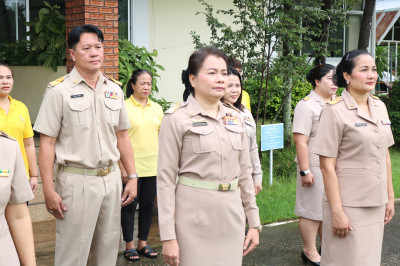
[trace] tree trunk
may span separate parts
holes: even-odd
[[[363,50],[367,50],[367,49],[369,45],[369,41],[371,29],[372,19],[374,9],[376,0],[365,0],[365,5],[361,24],[360,29],[359,40],[358,45],[358,49]]]
[[[283,109],[283,113],[284,133],[284,139],[285,147],[290,147],[291,145],[292,136],[291,115],[291,92],[289,92],[288,97],[284,104]],[[292,80],[293,79],[289,78],[286,83],[285,86],[287,90],[291,90],[292,84]]]
[[[283,88],[284,90],[287,95],[286,102],[284,98],[283,100],[284,101],[283,106],[283,113],[284,133],[284,137],[285,147],[290,147],[291,145],[291,135],[292,137],[291,128],[291,90],[292,80],[290,76],[288,76],[285,82],[285,79],[283,83]],[[283,42],[283,56],[285,57],[289,55],[291,47],[287,46],[289,42],[284,39]],[[286,4],[285,3],[284,8],[287,12],[288,13],[290,13],[292,7]]]
[[[324,20],[322,24],[320,43],[327,43],[328,41],[329,33],[329,29],[331,21],[331,17],[329,17]],[[323,48],[321,45],[321,49],[315,60],[315,66],[326,63],[326,57],[327,45],[324,44]],[[332,8],[333,2],[333,0],[322,0],[321,6],[321,10],[324,12],[330,12],[328,11]]]

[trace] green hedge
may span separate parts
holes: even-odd
[[[266,108],[267,119],[272,119],[274,118],[282,103],[282,99],[283,99],[285,95],[283,87],[283,79],[276,76],[269,81],[268,89],[267,102],[263,98],[261,101],[260,115],[262,115],[264,108]],[[292,98],[291,102],[292,106],[292,114],[293,116],[293,111],[297,103],[303,98],[310,93],[312,88],[311,84],[304,79],[297,82],[293,88],[292,93]],[[251,106],[253,115],[255,115],[257,109],[259,88],[259,82],[255,79],[247,79],[244,84],[244,89],[249,93],[251,101]],[[277,118],[282,119],[282,111]],[[265,90],[265,84],[264,87]]]
[[[390,98],[385,97],[381,99],[386,103],[390,120],[391,120],[391,126],[394,138],[395,144],[398,147],[400,147],[400,81],[394,81],[391,93]]]

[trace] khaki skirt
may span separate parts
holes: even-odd
[[[322,197],[324,189],[322,173],[319,167],[309,167],[314,176],[314,183],[312,187],[303,187],[301,184],[300,168],[297,164],[297,182],[296,193],[295,214],[301,217],[306,218],[311,220],[322,221]]]
[[[347,236],[343,238],[333,235],[332,220],[331,210],[328,202],[324,200],[322,204],[323,212],[323,230],[321,260],[321,265],[326,266],[343,266],[347,265],[358,266],[380,266],[384,226],[385,205],[374,207],[349,207],[343,206],[343,210],[349,219],[353,230],[349,232]]]
[[[176,191],[175,228],[180,251],[180,266],[206,266],[221,265],[238,266],[242,265],[243,247],[245,236],[245,215],[239,189],[232,191],[225,192],[202,189],[186,186],[178,183]]]

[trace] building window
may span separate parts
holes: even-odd
[[[26,33],[28,29],[25,23],[34,19],[38,17],[39,10],[44,7],[43,0],[0,0],[0,32],[3,34],[0,34],[0,43],[13,43],[16,41],[26,39]],[[65,0],[47,0],[50,5],[56,5],[61,6],[59,10],[61,14],[65,15]]]
[[[25,0],[0,0],[0,43],[12,43],[16,41],[24,38],[26,31],[26,27],[24,23],[26,20],[26,5]]]
[[[118,0],[118,38],[121,39],[126,39],[131,40],[129,32],[130,18],[129,20],[130,14],[131,0]]]

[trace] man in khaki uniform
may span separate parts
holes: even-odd
[[[124,102],[124,95],[116,81],[103,75],[100,70],[104,57],[102,32],[92,24],[75,27],[68,35],[69,52],[75,64],[74,69],[67,75],[49,84],[35,124],[34,129],[41,133],[39,164],[47,210],[57,218],[55,265],[86,265],[90,250],[89,265],[115,266],[118,252],[120,233],[120,207],[129,204],[136,197],[137,179],[133,154],[127,130],[130,125]],[[121,198],[122,185],[120,171],[117,164],[120,159],[130,179]],[[53,186],[53,165],[56,156],[57,167],[56,192]]]
[[[32,226],[30,217],[26,202],[33,199],[33,194],[30,187],[26,172],[22,155],[17,141],[1,131],[0,136],[0,226],[1,230],[0,237],[0,249],[1,253],[0,260],[0,265],[14,266],[25,265],[32,265],[35,261],[34,244],[32,230]]]

